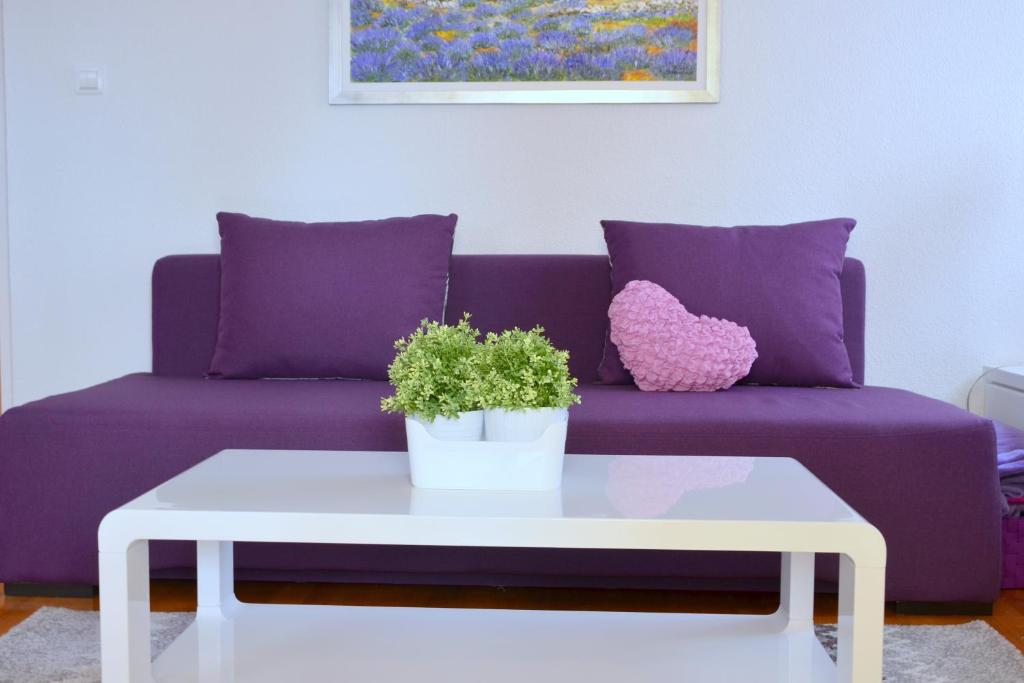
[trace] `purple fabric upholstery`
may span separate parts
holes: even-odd
[[[603,335],[608,323],[607,311],[611,296],[607,258],[590,256],[471,256],[453,256],[446,313],[447,322],[454,322],[466,311],[473,314],[473,324],[483,332],[497,332],[517,326],[525,330],[541,324],[556,348],[570,350],[569,368],[582,384],[594,382],[603,350]]]
[[[220,294],[220,259],[218,255],[174,255],[159,259],[154,266],[152,277],[152,370],[156,375],[202,377],[208,370],[217,340]]]
[[[456,216],[421,215],[415,217],[344,223],[306,223],[278,221],[220,212],[221,258],[220,312],[217,340],[209,375],[230,378],[337,378],[387,379],[387,368],[394,356],[393,342],[414,330],[422,319],[442,317]]]
[[[104,513],[217,451],[231,447],[394,450],[405,447],[401,418],[379,413],[377,400],[388,390],[382,381],[202,380],[216,340],[218,265],[217,256],[179,256],[159,260],[154,271],[154,374],[138,374],[11,409],[0,420],[0,582],[96,582],[96,529]],[[992,601],[999,585],[998,504],[992,424],[948,405],[899,390],[870,387],[856,390],[740,386],[715,394],[648,394],[629,386],[582,385],[583,404],[573,409],[568,445],[570,452],[678,454],[688,453],[790,455],[799,459],[881,529],[889,544],[888,597],[895,600]],[[238,545],[238,574],[251,577],[503,584],[678,586],[762,586],[778,573],[778,556],[758,555],[496,549]],[[601,350],[610,286],[604,257],[480,257],[453,257],[449,317],[470,309],[484,328],[546,324],[558,343],[571,349],[575,363],[595,368]],[[857,374],[863,363],[863,268],[848,259],[842,277],[849,354]],[[194,546],[154,543],[152,566],[158,574],[183,575],[194,561]],[[835,579],[835,558],[820,557],[821,578]],[[575,365],[576,372],[592,381],[597,373]],[[546,285],[531,287],[533,277]]]
[[[633,386],[584,385],[582,405],[572,409],[568,447],[570,452],[675,454],[684,453],[789,455],[799,459],[881,529],[889,544],[889,599],[982,601],[994,599],[999,581],[998,501],[992,424],[951,406],[899,390],[872,387],[856,390],[740,386],[714,394],[662,394],[641,392]],[[96,582],[95,530],[104,513],[224,447],[399,450],[405,446],[401,418],[379,413],[378,398],[386,392],[386,383],[366,381],[221,381],[135,374],[88,389],[13,408],[0,421],[0,452],[4,474],[0,484],[0,579],[8,581]],[[688,579],[766,578],[777,572],[777,557],[673,553],[616,553],[422,548],[240,547],[238,565],[241,570],[299,570],[306,576],[348,578],[366,576],[428,581],[447,575],[447,580],[560,583],[578,577],[579,582],[685,585]],[[164,546],[153,555],[154,570],[181,568],[193,562],[189,547]],[[835,579],[835,562],[823,557],[820,566],[822,579]]]
[[[749,373],[741,382],[766,385],[855,387],[844,336],[843,302],[840,280],[847,241],[856,222],[851,219],[834,219],[780,226],[744,226],[728,228],[602,220],[612,267],[612,295],[618,294],[632,280],[648,280],[666,289],[692,313],[725,319],[748,328],[757,345],[758,356]],[[633,381],[620,360],[617,348],[609,339],[599,372],[602,383],[621,384]]]
[[[500,330],[517,325],[524,328],[543,323],[558,347],[570,350],[570,367],[582,384],[597,381],[597,368],[603,351],[608,307],[611,297],[610,272],[607,256],[592,255],[453,255],[446,315],[450,322],[466,311],[474,313],[474,324],[485,330]],[[157,260],[153,276],[153,373],[160,375],[197,377],[206,372],[216,343],[219,302],[220,263],[217,255],[174,255]],[[856,383],[864,382],[865,271],[862,262],[847,257],[841,277],[846,345]]]
[[[845,258],[840,280],[842,291],[844,335],[844,341],[850,361],[854,383],[862,386],[865,382],[865,321],[866,299],[866,275],[863,263],[857,259]]]

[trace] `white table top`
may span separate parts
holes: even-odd
[[[164,538],[384,544],[794,551],[838,552],[850,545],[847,532],[880,536],[864,519],[794,459],[771,457],[637,456],[566,455],[562,489],[548,492],[485,492],[430,490],[411,487],[406,453],[364,452],[230,450],[215,455],[111,513],[100,532],[119,532],[114,548],[128,540]]]
[[[665,519],[807,521],[833,523],[862,521],[859,515],[798,462],[790,458],[687,456],[566,456],[562,489],[549,492],[491,492],[420,489],[410,486],[407,457],[404,453],[370,452],[231,450],[219,453],[127,504],[127,510],[238,511],[321,513],[345,515],[426,515],[444,517],[510,516],[650,520]]]

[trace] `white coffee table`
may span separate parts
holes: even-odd
[[[405,453],[233,450],[216,455],[107,515],[99,530],[103,681],[154,681],[328,681],[603,682],[678,681],[827,681],[877,683],[881,678],[885,545],[880,533],[798,463],[786,458],[627,456],[567,456],[563,489],[548,493],[487,493],[415,489],[410,486]],[[233,592],[233,545],[234,541],[255,542],[779,552],[782,556],[781,605],[773,615],[661,614],[245,604]],[[194,540],[198,547],[198,608],[195,622],[151,665],[149,634],[148,540]],[[833,664],[814,636],[812,625],[814,553],[840,553],[838,666]]]

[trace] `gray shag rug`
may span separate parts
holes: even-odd
[[[1024,680],[1024,656],[1009,642],[983,621],[974,621],[966,624],[950,626],[885,626],[884,679],[889,683],[1019,683]],[[98,612],[51,608],[42,608],[0,638],[0,683],[96,683],[100,681]],[[153,655],[158,655],[190,624],[194,616],[190,613],[152,613]],[[815,633],[834,659],[835,625],[818,625]]]

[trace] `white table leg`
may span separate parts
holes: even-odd
[[[215,616],[228,617],[238,604],[234,591],[233,543],[220,541],[198,541],[197,546],[197,585],[198,599],[197,616]]]
[[[199,541],[197,545],[197,596],[198,600],[196,624],[198,635],[198,680],[202,683],[230,683],[235,680],[234,655],[234,623],[231,617],[238,605],[234,590],[233,542]]]
[[[123,552],[100,552],[101,667],[103,683],[148,683],[151,679],[149,576],[148,541],[135,541]]]
[[[851,558],[840,554],[839,583],[839,614],[837,640],[838,683],[879,683],[882,679],[885,568],[857,566]]]
[[[781,631],[792,637],[783,638],[780,662],[785,661],[785,668],[789,674],[788,680],[797,681],[812,679],[812,662],[821,655],[814,652],[821,647],[810,634],[813,628],[814,582],[814,553],[783,552],[781,560],[780,603],[775,615]]]
[[[813,622],[815,559],[814,553],[782,553],[781,570],[780,605],[777,613],[785,619],[786,627],[790,629],[812,627]]]

